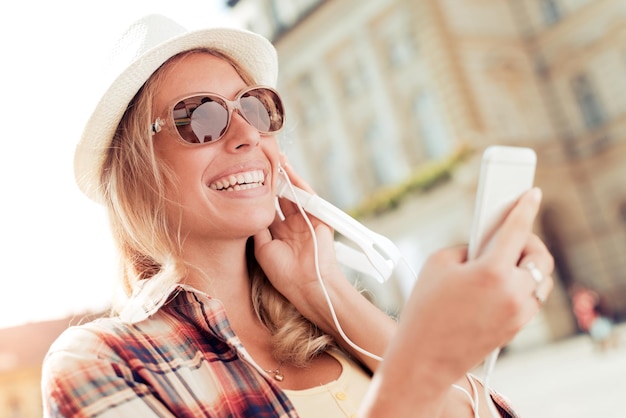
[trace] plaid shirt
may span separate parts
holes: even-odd
[[[285,394],[251,359],[229,325],[222,302],[178,286],[168,302],[146,319],[131,323],[112,318],[103,318],[87,324],[69,328],[52,345],[44,361],[42,377],[42,389],[45,417],[143,417],[148,416],[171,417],[297,417],[295,410]]]
[[[159,303],[143,304],[120,318],[102,318],[84,325],[68,328],[52,345],[44,361],[42,376],[42,391],[45,417],[201,417],[298,417],[297,413],[286,395],[250,357],[230,326],[221,302],[185,286],[177,285]],[[496,395],[495,399],[501,411],[515,417],[505,401]]]

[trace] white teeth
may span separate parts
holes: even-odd
[[[260,170],[254,170],[256,171],[243,172],[228,176],[210,184],[209,187],[214,190],[240,191],[262,186],[264,181],[264,173]]]

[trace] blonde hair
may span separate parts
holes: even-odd
[[[187,265],[182,256],[182,239],[180,233],[180,217],[178,224],[174,225],[167,213],[172,204],[166,200],[166,189],[176,185],[175,175],[155,156],[150,128],[155,116],[152,108],[156,91],[165,78],[173,59],[200,52],[212,54],[229,62],[249,86],[255,84],[251,76],[227,56],[217,51],[203,49],[184,52],[172,58],[153,74],[130,103],[115,133],[108,156],[104,165],[101,179],[114,241],[119,249],[122,281],[125,293],[129,296],[139,280],[147,279],[154,294],[158,297],[174,284],[181,282],[193,266]],[[334,345],[332,338],[321,331],[301,314],[288,300],[273,287],[255,259],[252,242],[250,237],[246,246],[246,256],[251,284],[253,308],[272,336],[273,355],[278,360],[301,366],[307,365],[312,358]]]

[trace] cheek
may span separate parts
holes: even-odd
[[[163,168],[161,170],[165,185],[165,193],[170,221],[179,220],[181,207],[193,206],[193,200],[198,194],[196,189],[199,189],[201,184],[201,174],[205,165],[200,163],[200,159],[193,159],[191,155],[185,155],[185,153],[178,152],[162,153],[164,152],[157,153],[158,165]]]
[[[276,168],[280,161],[280,151],[278,142],[275,137],[270,137],[268,138],[263,138],[261,145],[264,153],[270,161],[273,167]]]
[[[190,182],[194,177],[196,184],[207,164],[213,158],[210,147],[205,150],[183,147],[175,143],[173,139],[169,138],[159,138],[167,141],[155,145],[155,152],[158,164],[164,166],[168,172],[168,176],[173,179],[178,186],[182,187]]]
[[[189,186],[191,179],[195,178],[197,182],[205,165],[200,165],[198,162],[191,159],[183,158],[174,158],[167,161],[167,166],[171,170],[171,175],[180,188],[184,188],[185,186]]]

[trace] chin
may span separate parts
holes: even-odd
[[[247,223],[256,225],[261,229],[269,227],[274,221],[276,217],[276,210],[273,204],[268,207],[264,205],[262,206],[256,206],[251,209],[246,216]]]

